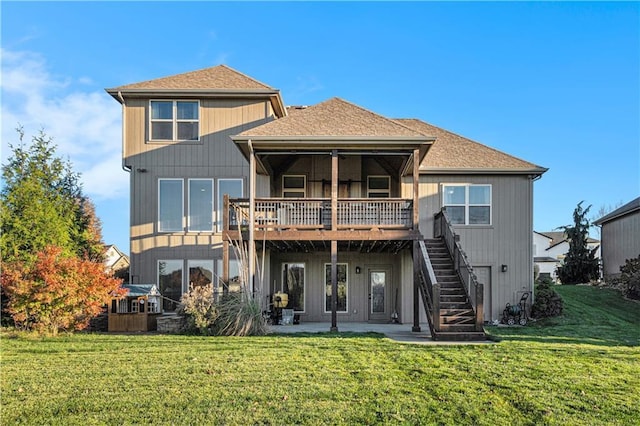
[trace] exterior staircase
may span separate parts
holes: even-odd
[[[469,341],[486,339],[484,332],[477,330],[475,312],[458,273],[455,269],[454,263],[443,238],[424,240],[428,255],[439,289],[439,297],[435,293],[434,297],[438,297],[437,312],[433,312],[432,316],[438,316],[438,320],[432,327],[433,340]]]

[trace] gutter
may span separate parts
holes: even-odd
[[[125,159],[126,137],[126,115],[125,110],[126,104],[121,92],[119,90],[117,93],[118,99],[122,106],[122,146],[122,169],[127,172],[131,172],[131,167],[125,164],[124,157]]]

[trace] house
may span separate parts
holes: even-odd
[[[106,89],[123,107],[123,168],[130,173],[131,203],[131,282],[157,282],[166,312],[174,310],[182,294],[203,270],[225,289],[241,274],[233,246],[247,247],[246,273],[252,290],[268,310],[276,293],[288,294],[288,306],[301,321],[326,322],[330,330],[338,330],[338,322],[389,322],[392,318],[419,331],[421,322],[428,321],[435,339],[479,338],[484,321],[498,320],[506,303],[517,303],[522,293],[533,290],[532,215],[533,183],[547,170],[417,119],[391,119],[336,97],[309,107],[286,107],[279,91],[224,65],[202,70]]]
[[[627,259],[636,258],[640,256],[640,197],[639,197],[595,221],[594,224],[601,227],[602,252],[603,272],[605,279],[612,278],[620,274],[620,267],[624,265]]]
[[[550,231],[541,233],[534,231],[534,263],[538,266],[541,277],[548,276],[554,281],[557,281],[556,268],[562,264],[569,250],[569,242],[564,231]],[[587,248],[595,251],[594,255],[596,259],[600,259],[600,241],[589,236],[587,239]]]
[[[558,258],[550,256],[547,250],[551,245],[553,238],[534,230],[533,237],[534,269],[536,266],[538,270],[537,272],[540,278],[549,278],[555,281],[557,280],[556,269],[560,262]]]
[[[129,257],[114,245],[105,245],[104,250],[104,262],[107,270],[115,274],[119,274],[122,271],[127,271],[129,267],[130,263]]]

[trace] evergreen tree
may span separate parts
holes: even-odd
[[[564,284],[573,284],[586,283],[593,279],[597,279],[599,275],[599,268],[598,261],[595,257],[595,253],[598,248],[590,250],[587,245],[588,235],[590,224],[587,215],[591,206],[583,210],[581,201],[577,206],[573,214],[574,224],[561,227],[564,231],[569,243],[569,250],[562,265],[558,268],[557,274],[560,281]]]
[[[0,218],[1,224],[0,247],[3,261],[8,262],[16,260],[26,261],[35,259],[36,254],[51,244],[61,248],[65,254],[85,257],[97,261],[102,261],[102,246],[101,227],[91,200],[83,195],[79,180],[79,175],[72,170],[71,163],[58,158],[53,140],[42,131],[33,137],[30,145],[25,145],[23,128],[18,128],[19,142],[18,146],[9,145],[13,154],[2,167],[3,187],[0,193]]]

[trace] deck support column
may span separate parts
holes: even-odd
[[[216,294],[213,296],[217,299],[220,296],[219,285],[222,284],[222,293],[226,294],[228,290],[229,276],[229,248],[230,244],[228,234],[223,236],[223,241],[222,264],[223,267],[221,279],[222,283],[218,282],[216,284]],[[229,217],[230,211],[229,194],[223,194],[223,231],[229,231],[230,219]]]
[[[255,243],[255,200],[256,166],[255,152],[254,152],[251,140],[248,141],[250,153],[250,159],[249,164],[250,168],[249,173],[249,222],[248,227],[249,231],[248,252],[248,286],[247,290],[250,291],[251,296],[254,296],[255,288],[255,266],[256,262]]]
[[[337,241],[332,239],[331,244],[331,326],[330,331],[338,332],[337,321]],[[331,153],[332,174],[331,191],[331,227],[332,231],[337,230],[337,226],[338,186],[338,155],[337,150],[333,149]]]
[[[420,260],[418,256],[420,255],[419,245],[418,241],[414,241],[413,246],[413,321],[412,332],[420,332],[421,330],[419,318],[419,289],[418,284],[420,277]],[[412,178],[413,188],[413,231],[419,231],[419,173],[420,149],[414,149],[413,154],[413,174]]]
[[[413,321],[412,332],[419,332],[421,331],[419,315],[419,290],[418,283],[420,278],[419,274],[420,264],[420,260],[418,256],[420,255],[419,245],[418,241],[414,241],[413,244]]]

